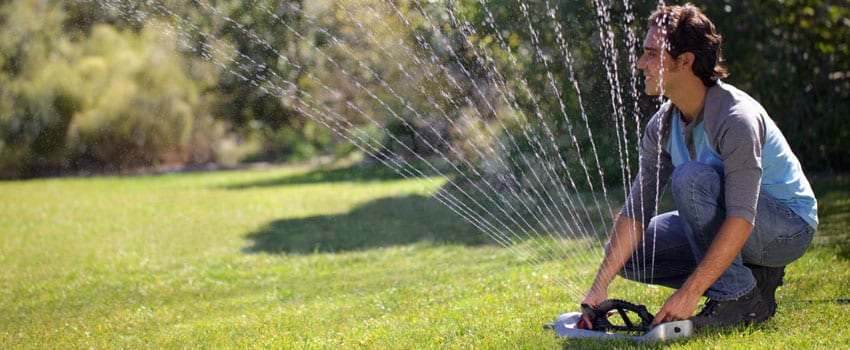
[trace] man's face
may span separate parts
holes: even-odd
[[[676,84],[678,69],[672,56],[664,49],[665,37],[661,30],[656,26],[651,26],[646,36],[643,46],[643,53],[637,63],[637,68],[641,70],[645,77],[645,93],[651,96],[664,95]]]

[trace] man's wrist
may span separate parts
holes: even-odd
[[[702,296],[705,291],[708,287],[703,287],[694,282],[695,281],[693,278],[689,278],[682,286],[680,289],[681,290],[689,295],[696,296]]]

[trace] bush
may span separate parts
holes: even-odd
[[[207,162],[215,158],[216,144],[226,140],[225,132],[206,110],[199,82],[186,74],[183,68],[191,65],[179,52],[173,40],[155,29],[146,29],[139,33],[123,33],[106,24],[92,27],[91,34],[80,43],[72,43],[64,39],[57,39],[52,52],[26,57],[29,64],[9,84],[12,88],[4,100],[10,112],[1,122],[4,130],[0,161],[0,177],[31,176],[68,170],[109,171],[174,163]],[[211,69],[210,65],[201,64],[192,69]]]

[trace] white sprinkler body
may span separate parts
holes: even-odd
[[[689,320],[676,321],[659,324],[642,335],[631,335],[582,329],[575,327],[581,319],[581,312],[571,312],[560,315],[553,323],[547,323],[544,327],[553,329],[557,337],[573,339],[586,338],[613,339],[630,339],[636,342],[661,342],[685,338],[689,337],[693,335],[693,323]]]

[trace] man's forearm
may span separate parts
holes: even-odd
[[[606,248],[605,255],[593,284],[592,288],[605,290],[633,254],[642,238],[643,228],[640,222],[625,216],[619,215],[615,222],[614,228],[611,234],[609,242]]]
[[[704,257],[695,270],[682,286],[681,289],[697,295],[701,295],[727,270],[743,247],[752,232],[753,225],[741,218],[733,217],[729,217],[724,221]]]

